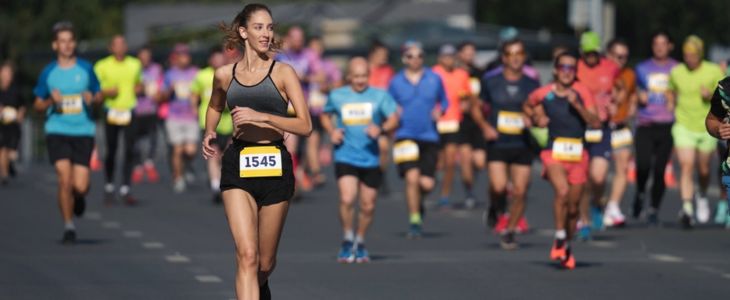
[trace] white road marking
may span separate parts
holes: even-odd
[[[186,263],[190,262],[190,259],[189,258],[178,253],[177,253],[173,255],[169,255],[165,257],[166,260],[171,263]]]
[[[616,243],[611,241],[591,241],[590,240],[589,245],[594,246],[600,248],[616,248]]]
[[[222,279],[220,277],[212,275],[198,275],[194,278],[200,282],[205,283],[218,283],[222,282]]]
[[[122,225],[118,222],[112,221],[107,221],[109,222],[105,222],[101,225],[103,228],[112,229],[120,228],[121,226]]]
[[[124,237],[131,238],[138,238],[142,236],[143,235],[142,232],[138,231],[124,231],[123,234]]]
[[[144,248],[151,249],[160,249],[164,248],[164,244],[159,242],[144,242],[146,243],[142,243],[142,245]]]
[[[542,236],[546,236],[551,237],[549,236],[554,236],[555,232],[555,230],[551,229],[539,229],[535,232],[539,235]]]
[[[695,266],[694,268],[697,270],[715,274],[722,274],[723,272],[723,271],[718,269],[706,266]]]
[[[90,220],[101,220],[102,218],[101,214],[99,212],[93,211],[89,211],[85,213],[84,218]]]
[[[680,257],[666,254],[651,254],[649,258],[662,262],[677,263],[684,262],[684,259]]]

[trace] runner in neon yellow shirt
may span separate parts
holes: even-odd
[[[712,154],[717,146],[717,140],[706,132],[705,125],[705,118],[709,111],[712,92],[723,77],[720,67],[713,63],[703,60],[704,46],[702,40],[693,35],[686,39],[683,46],[684,62],[673,68],[670,74],[670,85],[677,98],[677,106],[675,112],[676,121],[672,129],[675,148],[681,169],[680,192],[683,205],[680,215],[680,223],[685,228],[691,228],[694,221],[694,209],[692,203],[694,192],[693,173],[696,168],[699,174],[699,191],[696,196],[697,204],[697,219],[703,223],[709,220],[709,202],[706,196],[710,175],[709,167]]]
[[[124,137],[123,173],[122,184],[119,190],[120,197],[129,205],[136,205],[136,200],[130,194],[130,187],[131,175],[134,165],[134,154],[136,137],[133,110],[137,103],[137,94],[142,91],[141,79],[142,75],[142,64],[137,58],[127,55],[128,48],[124,36],[117,35],[112,38],[109,48],[111,55],[97,62],[94,67],[94,71],[99,79],[105,104],[105,135],[107,148],[105,162],[105,174],[106,184],[104,189],[105,195],[105,202],[110,203],[115,202],[115,194],[114,179],[116,160],[116,153],[119,146],[119,139],[122,132]]]
[[[215,70],[224,65],[225,61],[224,55],[221,49],[217,48],[211,51],[208,62],[208,67],[199,71],[196,76],[191,86],[192,98],[194,102],[198,104],[198,116],[201,129],[205,129],[205,124],[206,112],[208,108],[213,87],[213,82]],[[231,139],[233,127],[230,111],[226,108],[221,115],[220,121],[216,130],[217,135],[214,147],[217,147],[217,153],[222,154]],[[213,191],[213,202],[217,204],[222,203],[220,188],[221,169],[222,157],[218,156],[207,160],[207,164],[211,190]]]

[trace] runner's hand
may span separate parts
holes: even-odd
[[[365,129],[366,134],[373,139],[376,139],[382,132],[381,128],[371,123]]]
[[[531,128],[533,126],[532,121],[531,119],[523,114],[523,117],[522,117],[525,128]]]
[[[117,87],[113,87],[113,88],[104,89],[104,91],[103,93],[106,98],[114,98],[118,96],[118,89]]]
[[[440,107],[438,105],[436,108],[435,106],[433,110],[432,111],[432,118],[434,121],[438,121],[440,119],[442,115],[442,111]]]
[[[344,139],[344,132],[342,129],[338,128],[338,129],[333,130],[330,135],[330,138],[331,142],[335,145],[341,145]]]
[[[83,101],[88,105],[92,105],[91,104],[93,100],[93,95],[90,91],[86,91],[82,93],[82,97]]]
[[[567,91],[567,98],[568,102],[572,105],[574,105],[576,104],[577,96],[576,92],[572,89],[571,89]]]
[[[58,104],[62,103],[62,96],[59,90],[58,89],[54,89],[51,93],[51,98],[54,102]]]
[[[648,92],[644,90],[638,92],[638,96],[639,104],[643,106],[648,104],[649,97],[648,96]]]
[[[231,112],[233,119],[234,125],[237,127],[243,124],[255,122],[263,122],[266,120],[263,114],[255,111],[253,109],[246,107],[235,107]]]
[[[542,115],[540,116],[536,116],[535,118],[535,122],[536,126],[542,128],[546,128],[548,125],[550,121],[549,117],[545,116],[546,115]]]
[[[720,125],[718,129],[718,134],[721,140],[730,140],[730,124],[729,124],[724,123]]]
[[[707,100],[711,99],[712,95],[712,93],[706,86],[702,85],[700,88],[702,98],[706,100]]]
[[[211,158],[216,157],[218,156],[217,149],[211,145],[211,142],[217,138],[217,136],[215,132],[211,133],[207,133],[204,137],[202,143],[203,157],[207,160]]]
[[[485,126],[483,129],[483,133],[486,140],[489,141],[493,141],[497,139],[499,135],[498,133],[493,127],[489,126]]]

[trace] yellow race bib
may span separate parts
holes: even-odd
[[[107,113],[107,123],[111,125],[126,126],[130,124],[132,116],[131,110],[126,110],[116,109],[110,108]]]
[[[552,158],[559,161],[568,162],[577,162],[581,161],[583,153],[583,144],[580,138],[568,138],[560,137],[553,140],[552,154]]]
[[[393,150],[393,159],[396,164],[407,162],[418,161],[419,159],[419,148],[417,143],[411,140],[403,140],[395,144]]]
[[[189,99],[191,95],[190,83],[189,82],[177,81],[179,82],[175,82],[173,86],[174,90],[175,96],[178,99]]]
[[[341,110],[342,114],[342,118],[343,124],[347,126],[360,125],[366,125],[371,123],[373,112],[373,103],[349,103],[344,105],[343,105]]]
[[[631,131],[629,128],[625,128],[613,131],[611,134],[611,143],[613,149],[621,148],[627,146],[629,146],[633,143],[633,139]]]
[[[603,137],[603,130],[601,129],[589,129],[585,131],[585,138],[586,142],[591,143],[598,143],[602,141]]]
[[[73,95],[63,95],[61,105],[61,114],[80,114],[83,110],[83,97],[79,94],[75,94]]]
[[[16,108],[7,106],[3,108],[0,118],[1,119],[3,124],[9,124],[14,122],[18,119],[17,118],[18,113]]]
[[[668,74],[660,73],[650,73],[648,77],[647,87],[650,92],[657,93],[663,93],[669,89],[669,85],[670,79]]]
[[[498,132],[501,133],[511,135],[517,135],[522,134],[525,127],[523,115],[524,114],[517,112],[501,111],[498,113],[497,128]]]
[[[239,164],[240,176],[242,178],[273,177],[278,177],[283,175],[282,166],[281,151],[275,146],[254,146],[244,148],[240,153],[240,160]]]
[[[437,124],[437,129],[438,133],[443,134],[447,134],[459,132],[460,124],[458,120],[444,120],[442,121],[438,121]]]
[[[325,94],[318,90],[311,90],[309,96],[309,105],[310,109],[316,110],[320,110],[324,108],[325,104],[326,104],[327,98]]]

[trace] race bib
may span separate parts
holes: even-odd
[[[358,125],[366,125],[371,123],[373,111],[373,107],[372,103],[351,103],[343,105],[342,110],[342,119],[343,123],[347,126]]]
[[[670,79],[668,74],[660,73],[653,73],[648,75],[647,85],[648,91],[655,93],[662,93],[669,89],[669,83]]]
[[[611,134],[611,143],[613,149],[621,148],[627,146],[629,146],[633,143],[633,139],[631,131],[629,128],[625,128],[613,131]]]
[[[296,116],[296,112],[291,102],[289,102],[287,108],[287,115],[290,116]]]
[[[247,147],[240,151],[240,161],[239,165],[241,178],[274,177],[283,176],[282,166],[281,151],[275,146],[255,146],[253,147]]]
[[[498,114],[497,129],[499,133],[507,134],[512,135],[518,135],[522,133],[525,127],[523,115],[522,113],[516,112],[500,111]]]
[[[396,164],[407,162],[415,161],[419,160],[419,148],[417,143],[413,141],[409,140],[406,140],[398,142],[394,145],[393,154],[393,159]]]
[[[313,90],[310,92],[309,99],[309,105],[310,109],[317,110],[322,110],[326,104],[327,98],[325,94],[318,90]]]
[[[159,88],[157,82],[149,82],[145,84],[145,94],[146,96],[151,98],[156,96],[159,90]]]
[[[591,143],[598,143],[602,141],[603,137],[603,130],[599,129],[590,129],[585,131],[585,138],[586,142]]]
[[[83,100],[81,94],[75,94],[73,95],[66,95],[62,96],[61,109],[61,114],[80,114],[83,110]]]
[[[555,139],[553,143],[552,152],[552,158],[559,161],[570,162],[578,162],[582,159],[583,149],[583,144],[580,138],[565,138],[561,137]]]
[[[180,82],[175,82],[173,87],[174,89],[175,97],[178,99],[189,99],[191,94],[190,86],[189,82],[178,81]]]
[[[124,126],[129,125],[130,121],[131,123],[132,114],[131,110],[111,109],[110,107],[107,114],[107,123],[111,125]]]
[[[444,120],[442,121],[438,121],[437,124],[437,129],[438,133],[443,134],[455,133],[459,131],[460,125],[459,121],[455,120]]]
[[[3,108],[1,117],[0,118],[1,119],[3,124],[9,124],[15,122],[17,119],[17,115],[18,113],[16,108],[7,106]]]
[[[471,77],[469,80],[470,88],[472,95],[480,95],[481,85],[479,78]]]

